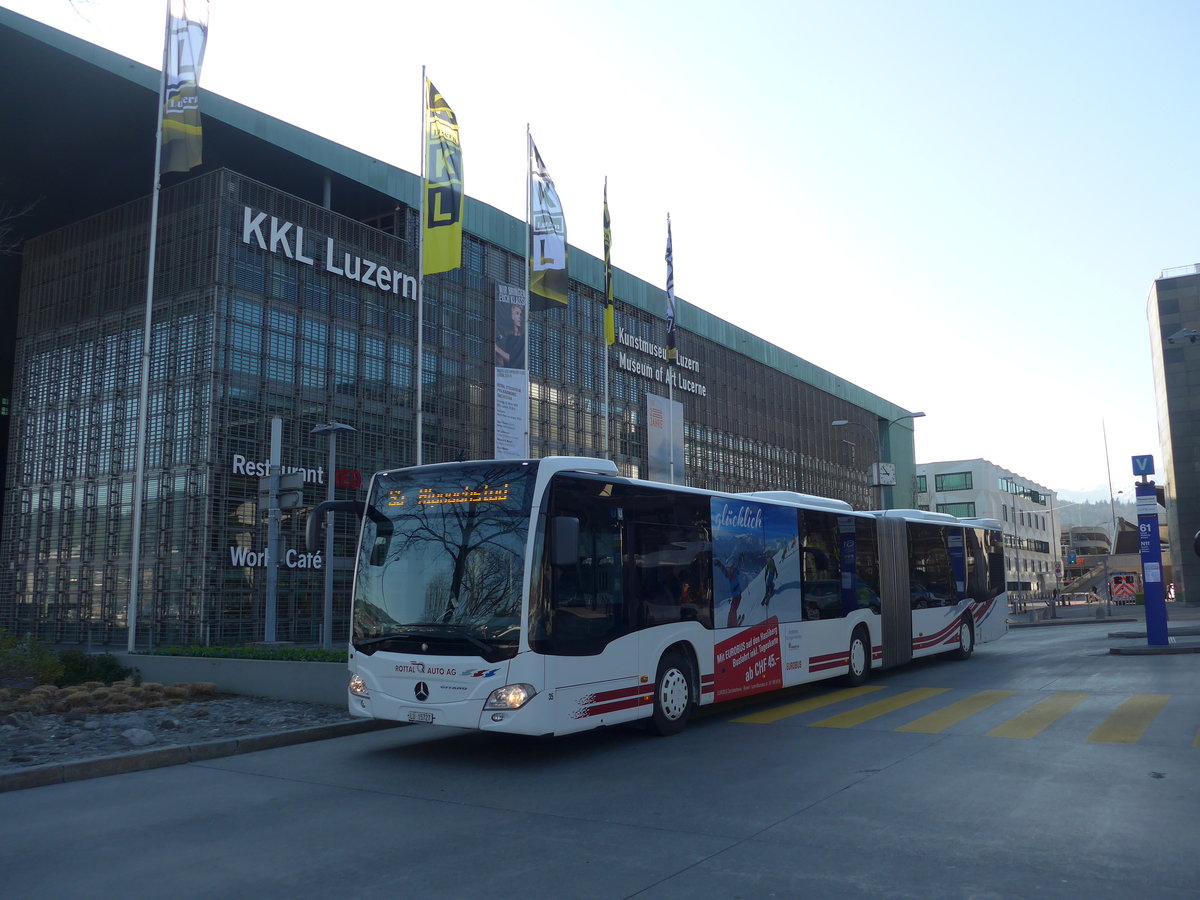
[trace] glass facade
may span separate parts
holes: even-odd
[[[324,560],[303,553],[305,511],[323,499],[331,476],[339,498],[359,497],[371,472],[415,462],[416,373],[422,380],[424,463],[493,456],[494,314],[498,286],[524,286],[524,258],[471,233],[464,238],[463,268],[424,280],[422,357],[417,360],[417,213],[403,206],[366,212],[358,222],[222,168],[161,192],[136,645],[230,644],[264,639],[266,514],[259,506],[259,481],[269,457],[271,419],[283,420],[282,466],[304,472],[304,506],[282,514],[284,561],[278,570],[277,639],[315,643],[321,630]],[[8,564],[0,608],[0,626],[59,643],[125,644],[147,244],[148,200],[142,199],[29,241],[23,257],[9,469],[2,545]],[[843,499],[862,509],[874,501],[866,473],[876,448],[848,447],[830,421],[878,421],[874,413],[769,364],[681,328],[678,343],[691,387],[673,391],[684,410],[686,484],[729,491],[788,489]],[[605,455],[627,475],[647,476],[647,391],[666,394],[643,348],[665,343],[665,319],[618,297],[617,326],[624,343],[609,349],[602,343],[601,290],[573,280],[568,308],[533,314],[530,324],[530,455]],[[350,570],[356,528],[348,520],[336,526],[334,550],[334,640],[346,640]],[[356,427],[337,441],[337,473],[326,472],[327,439],[309,433],[328,420]],[[603,391],[606,352],[608,357],[610,447],[605,453]]]

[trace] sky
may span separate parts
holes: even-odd
[[[672,215],[676,296],[923,417],[914,422],[918,462],[983,457],[1070,499],[1132,489],[1131,455],[1160,458],[1146,309],[1149,291],[1162,270],[1200,262],[1196,235],[1200,117],[1195,116],[1200,5],[1192,2],[1077,0],[840,0],[836,3],[807,0],[611,0],[605,4],[505,2],[408,3],[397,0],[210,0],[208,44],[200,86],[408,171],[420,172],[422,65],[460,122],[467,194],[518,218],[524,218],[527,124],[559,191],[571,245],[602,257],[602,185],[607,178],[615,267],[665,286],[665,217]],[[152,66],[161,66],[165,0],[0,0],[2,5]]]

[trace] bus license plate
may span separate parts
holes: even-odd
[[[425,723],[430,724],[434,722],[434,714],[431,712],[420,712],[410,711],[407,715],[407,721],[411,723]]]

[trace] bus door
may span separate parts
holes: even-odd
[[[973,601],[972,612],[975,622],[975,639],[977,644],[996,639],[1007,632],[1006,610],[1007,606],[1002,597],[1005,589],[1005,573],[1002,536],[998,531],[980,528],[966,528],[968,593]]]
[[[908,521],[906,525],[908,545],[909,596],[911,609],[913,658],[943,652],[958,645],[960,620],[963,612],[962,600],[965,590],[965,560],[961,529],[937,523]]]
[[[626,597],[623,569],[626,555],[627,531],[622,508],[601,479],[563,477],[556,482],[548,508],[548,549],[542,575],[545,597],[538,619],[543,625],[531,646],[545,655],[545,686],[553,692],[554,732],[559,734],[638,718],[642,692],[639,676],[637,642]]]
[[[859,527],[870,520],[825,510],[800,510],[800,544],[797,563],[803,605],[793,612],[781,603],[780,616],[785,686],[826,677],[833,671],[846,668],[852,633],[860,624],[866,624],[873,661],[881,641],[878,623],[879,602],[876,573],[874,535],[866,533]]]

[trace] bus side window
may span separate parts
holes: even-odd
[[[707,625],[711,620],[711,582],[704,577],[704,572],[711,572],[711,544],[705,531],[691,526],[640,522],[633,525],[634,563],[631,575],[633,595],[637,600],[635,628],[680,621],[697,621]]]
[[[831,619],[845,616],[839,547],[840,539],[838,516],[822,511],[802,510],[801,583],[804,619]]]
[[[856,542],[856,556],[854,570],[854,585],[859,607],[868,609],[877,614],[881,614],[877,528],[876,522],[859,517],[855,522]]]

